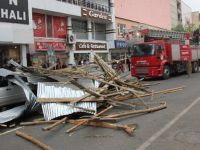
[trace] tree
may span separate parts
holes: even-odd
[[[176,27],[172,28],[173,31],[184,32],[185,32],[185,30],[182,24],[178,24]]]

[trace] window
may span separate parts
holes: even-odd
[[[106,24],[94,23],[92,23],[92,38],[95,40],[106,40]]]
[[[151,44],[139,44],[135,45],[132,47],[134,57],[135,56],[151,56],[155,54],[155,50],[153,45]]]
[[[47,23],[47,37],[53,37],[53,29],[52,16],[47,15],[46,21]]]
[[[75,20],[74,18],[72,21],[72,30],[74,34],[75,34],[77,39],[88,39],[87,28],[87,21]]]
[[[118,35],[121,36],[125,33],[126,27],[126,25],[124,24],[118,24],[117,27],[118,31]]]

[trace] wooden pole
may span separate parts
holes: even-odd
[[[143,113],[148,113],[156,111],[163,109],[167,107],[166,102],[164,102],[159,106],[155,107],[142,110],[133,110],[120,113],[112,114],[104,117],[107,118],[117,118],[127,116],[138,114]]]
[[[44,150],[53,150],[53,149],[49,147],[49,146],[45,144],[33,137],[27,134],[20,131],[16,131],[16,135],[23,138],[28,141],[31,142],[39,147]]]
[[[64,117],[64,118],[60,120],[49,126],[42,128],[44,131],[50,130],[57,126],[61,124],[67,120],[67,117]]]

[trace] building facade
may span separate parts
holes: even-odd
[[[0,35],[5,35],[0,37],[0,52],[2,65],[8,59],[13,59],[20,62],[24,65],[33,65],[40,66],[47,63],[49,57],[48,52],[52,48],[58,60],[62,67],[69,64],[73,65],[77,64],[81,61],[88,61],[90,54],[94,52],[99,54],[105,59],[109,59],[109,49],[114,47],[115,29],[114,5],[112,0],[100,0],[102,1],[92,0],[89,1],[81,0],[21,0],[2,0],[0,8]]]
[[[127,58],[130,52],[128,50],[129,46],[126,40],[124,33],[125,33],[131,30],[137,30],[146,28],[151,29],[163,29],[161,28],[146,24],[134,21],[122,18],[117,17],[115,18],[116,26],[116,40],[114,40],[115,47],[114,49],[110,49],[111,57],[113,59],[122,59]]]
[[[2,66],[6,63],[8,59],[13,59],[18,62],[20,62],[25,65],[27,65],[27,59],[28,45],[34,42],[32,24],[32,11],[29,11],[32,9],[29,1],[25,0],[20,1],[14,0],[3,0],[1,1],[0,10],[0,66]]]
[[[117,17],[121,18],[138,22],[156,27],[157,27],[170,30],[174,27],[175,27],[180,23],[182,23],[182,8],[185,9],[184,4],[182,7],[182,1],[180,0],[139,0],[141,1],[135,0],[125,0],[127,1],[121,0],[116,0],[115,2],[116,16]]]
[[[192,8],[187,5],[187,4],[182,1],[181,4],[182,18],[182,23],[184,27],[188,26],[188,25],[192,24]]]
[[[195,28],[194,26],[195,29],[200,27],[200,14],[197,10],[196,12],[192,12],[192,24],[194,24]]]

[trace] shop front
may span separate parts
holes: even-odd
[[[20,63],[21,63],[21,56],[20,49],[20,45],[0,45],[0,65],[1,67],[5,65],[6,65],[8,60],[12,59],[17,62]]]
[[[51,65],[49,61],[49,50],[53,50],[55,57],[57,60],[55,61],[59,60],[60,66],[60,68],[62,68],[66,67],[68,60],[68,52],[69,48],[64,41],[41,40],[39,41],[35,41],[33,52],[32,54],[31,52],[31,56],[30,58],[32,67],[33,66],[41,66],[41,67],[45,65],[47,67],[49,67]]]
[[[27,65],[27,58],[28,44],[33,43],[33,35],[31,19],[30,14],[31,14],[29,2],[28,0],[19,0],[21,1],[13,0],[14,1],[8,0],[1,0],[0,9],[0,65],[1,67],[5,65],[6,64],[8,60],[12,59],[17,62],[25,66]]]
[[[117,60],[124,59],[130,56],[130,52],[128,48],[128,44],[124,41],[118,40],[116,40],[114,41],[115,47],[114,49],[110,49],[111,57],[112,60]]]
[[[60,68],[66,67],[68,60],[68,54],[70,47],[66,42],[67,30],[66,28],[67,24],[67,18],[65,17],[52,16],[44,14],[34,13],[33,14],[34,35],[34,45],[31,46],[30,51],[31,56],[30,58],[32,67],[33,66],[35,66],[48,67],[52,65],[52,62],[50,62],[50,57],[53,57],[49,55],[54,55],[55,59],[57,59],[53,62],[59,63]],[[51,50],[51,54],[50,53]]]

